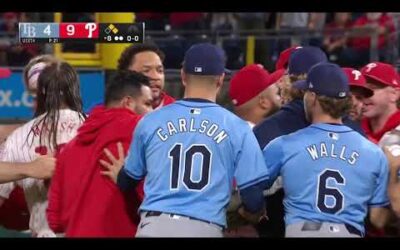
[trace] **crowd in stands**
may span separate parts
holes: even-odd
[[[238,69],[246,65],[246,39],[248,35],[255,35],[256,39],[254,55],[254,61],[263,65],[268,69],[272,70],[280,52],[291,46],[302,45],[318,46],[326,52],[330,61],[343,65],[358,68],[368,62],[371,58],[371,46],[377,49],[373,51],[378,56],[374,59],[394,64],[398,61],[399,42],[398,37],[399,13],[360,13],[356,12],[338,13],[308,13],[304,12],[298,13],[273,13],[263,12],[231,13],[177,12],[167,13],[141,12],[135,14],[135,22],[145,22],[147,39],[153,40],[166,54],[166,60],[165,65],[167,69],[179,68],[185,51],[194,43],[203,42],[219,43],[227,53],[227,67],[231,69]],[[7,12],[0,14],[0,65],[17,66],[25,65],[31,58],[43,52],[43,45],[29,44],[19,44],[17,39],[18,29],[18,22],[53,22],[52,13],[23,13]],[[89,13],[78,13],[74,20],[87,20],[78,17]],[[377,38],[376,45],[370,40],[375,34]]]

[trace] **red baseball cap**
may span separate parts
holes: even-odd
[[[268,71],[264,69],[262,65],[254,64],[250,64],[252,65],[245,66],[234,75],[230,82],[229,95],[232,101],[235,106],[239,106],[245,103],[256,96],[272,84],[270,79],[270,75]]]
[[[295,46],[297,47],[293,47],[286,49],[280,53],[278,60],[276,61],[275,70],[283,69],[287,69],[290,56],[292,52],[296,49],[301,48],[301,46]]]
[[[350,89],[358,89],[362,91],[363,95],[367,98],[373,96],[374,93],[373,90],[372,90],[366,86],[366,80],[362,73],[360,71],[353,68],[350,68],[344,67],[342,68],[346,75],[349,81]]]
[[[0,68],[0,79],[7,78],[11,76],[11,70],[8,68]]]
[[[378,62],[373,62],[364,66],[361,70],[362,74],[366,77],[366,79],[370,78],[375,80],[385,85],[394,87],[395,88],[400,88],[400,78],[396,70],[392,65],[384,63]]]
[[[270,79],[271,83],[272,84],[276,83],[278,80],[282,78],[282,77],[285,73],[285,69],[281,69],[277,70],[270,75]]]

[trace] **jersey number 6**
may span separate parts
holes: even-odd
[[[182,159],[182,144],[175,144],[173,148],[169,152],[169,157],[171,160],[171,177],[170,188],[174,190],[178,189],[180,168],[183,163],[183,183],[188,190],[197,191],[201,190],[208,185],[210,176],[211,154],[208,148],[204,145],[192,145],[184,152],[184,156]],[[197,154],[201,157],[201,177],[199,180],[195,181],[192,180],[193,163],[193,157]]]
[[[332,187],[328,185],[329,180],[336,182],[337,185],[345,185],[345,180],[339,171],[335,170],[327,169],[321,173],[318,178],[317,204],[318,209],[322,212],[331,214],[335,214],[342,210],[344,203],[344,196],[338,188]],[[326,203],[329,196],[333,201],[328,204]]]

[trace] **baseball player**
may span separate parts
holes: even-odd
[[[342,117],[351,107],[350,91],[347,77],[341,68],[335,64],[327,63],[321,63],[312,67],[306,79],[295,83],[293,87],[305,91],[304,104],[307,119],[313,124],[292,134],[279,137],[267,145],[263,151],[267,166],[270,171],[272,182],[279,174],[283,179],[286,232],[286,237],[364,237],[364,221],[369,206],[371,222],[378,226],[383,226],[380,216],[389,202],[386,192],[388,181],[388,164],[385,156],[380,149],[361,135],[342,123]]]
[[[149,79],[140,73],[127,71],[118,71],[115,76],[108,82],[105,94],[105,106],[95,108],[79,129],[76,137],[66,145],[58,156],[56,171],[52,179],[48,195],[49,199],[47,211],[47,216],[50,227],[56,232],[65,232],[65,237],[134,237],[140,219],[136,212],[142,200],[143,192],[142,185],[137,185],[138,190],[133,189],[128,192],[122,192],[111,183],[109,179],[101,175],[98,160],[104,158],[103,148],[107,146],[113,146],[116,141],[123,142],[125,153],[128,149],[132,138],[133,131],[142,115],[152,110],[152,97],[149,85]],[[108,218],[112,214],[112,219]]]
[[[306,127],[310,125],[306,118],[304,107],[303,98],[304,92],[293,88],[293,83],[298,80],[304,80],[311,67],[322,62],[327,62],[327,58],[325,53],[320,48],[309,46],[295,49],[291,54],[288,65],[288,73],[290,80],[288,89],[283,91],[288,92],[290,101],[274,114],[261,122],[253,130],[261,148],[263,148],[274,139],[280,136],[289,134]],[[284,232],[285,228],[284,221],[284,210],[282,202],[284,195],[283,190],[279,189],[272,195],[268,198],[267,209],[270,219],[267,224],[259,227],[260,234],[269,237],[284,237]],[[343,122],[348,126],[361,133],[362,133],[361,127],[349,119],[344,118]]]
[[[280,98],[278,94],[278,88],[275,83],[280,79],[273,79],[267,70],[264,69],[262,65],[252,64],[242,68],[232,77],[229,88],[229,95],[234,105],[234,113],[243,119],[249,122],[249,123],[252,128],[257,124],[261,122],[262,120],[276,112],[280,107]],[[278,75],[276,78],[280,78]]]
[[[361,71],[367,81],[367,86],[374,90],[374,95],[365,100],[365,104],[363,110],[363,114],[364,118],[361,123],[362,127],[369,139],[377,144],[385,133],[392,130],[400,124],[400,111],[397,104],[400,96],[400,78],[395,68],[391,65],[379,62],[371,62],[362,68]]]
[[[29,210],[25,201],[23,190],[18,186],[10,193],[9,197],[0,208],[0,222],[6,229],[23,230],[29,228]],[[23,81],[27,90],[31,95],[36,96],[37,82],[37,78],[44,67],[46,65],[57,60],[56,58],[50,55],[41,55],[31,59],[28,64],[24,67],[23,74]],[[1,130],[0,134],[2,138],[1,137],[0,153],[3,149],[6,137],[12,133],[17,128],[24,124],[15,124],[7,126],[8,130]],[[0,78],[11,76],[11,71],[8,72],[0,71]],[[33,109],[36,109],[36,101],[34,97],[33,102]]]
[[[370,97],[374,94],[373,90],[366,86],[366,80],[362,73],[356,69],[344,67],[343,70],[347,76],[349,81],[352,100],[352,107],[349,113],[349,118],[356,122],[360,123],[362,116],[362,111],[364,104],[365,99]]]
[[[388,193],[390,200],[392,210],[394,211],[397,217],[400,217],[400,191],[399,193],[400,187],[399,176],[398,174],[400,170],[400,154],[394,155],[389,148],[385,147],[384,150],[389,162],[390,172],[388,191]]]
[[[26,88],[31,94],[36,95],[38,77],[45,67],[53,63],[57,62],[57,60],[54,56],[50,55],[40,55],[31,59],[28,63],[24,68],[23,73],[23,80],[26,86]]]
[[[280,107],[280,97],[278,93],[277,81],[283,76],[283,70],[279,70],[271,74],[260,65],[256,64],[252,64],[244,67],[235,74],[231,80],[229,88],[229,95],[234,105],[234,113],[245,121],[247,121],[251,128],[262,121],[262,120],[276,112]],[[258,237],[258,233],[252,225],[247,221],[241,218],[241,216],[237,214],[237,208],[240,204],[240,199],[238,191],[235,189],[227,210],[228,224],[228,228],[225,232],[225,236],[234,237]]]
[[[61,147],[75,136],[77,129],[83,121],[85,116],[82,110],[82,102],[80,97],[78,76],[75,70],[68,64],[64,62],[56,62],[45,68],[38,78],[37,101],[36,118],[27,123],[13,132],[8,138],[5,145],[3,160],[13,162],[29,162],[37,158],[37,154],[43,155],[56,153]],[[47,223],[45,210],[47,206],[47,188],[43,180],[29,178],[19,181],[0,185],[0,195],[3,200],[8,198],[13,188],[17,185],[23,188],[28,207],[31,213],[29,225],[33,235],[39,237],[50,237],[55,235],[49,228]]]
[[[224,52],[218,47],[208,43],[195,44],[186,52],[181,73],[183,84],[185,88],[184,99],[147,115],[141,120],[135,130],[133,140],[124,166],[119,172],[117,183],[122,188],[126,188],[145,177],[144,189],[145,197],[140,209],[141,218],[136,237],[223,237],[222,231],[226,226],[226,210],[232,191],[232,182],[235,177],[244,204],[240,209],[241,213],[247,216],[254,214],[252,221],[258,221],[265,213],[262,191],[266,186],[269,175],[262,157],[262,153],[248,124],[230,112],[215,103],[217,94],[223,84],[225,63]],[[102,164],[111,171],[104,172],[115,179],[115,169],[123,164],[111,157],[112,164]]]
[[[176,100],[163,91],[165,83],[165,76],[163,63],[165,56],[163,52],[154,44],[144,43],[146,44],[136,44],[132,45],[124,50],[120,57],[118,61],[118,70],[129,70],[139,72],[143,74],[151,79],[151,87],[153,98],[153,109],[155,110],[172,103]]]

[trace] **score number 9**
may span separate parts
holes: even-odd
[[[67,31],[67,35],[69,36],[73,36],[75,33],[75,26],[71,24],[67,25],[66,29]]]

